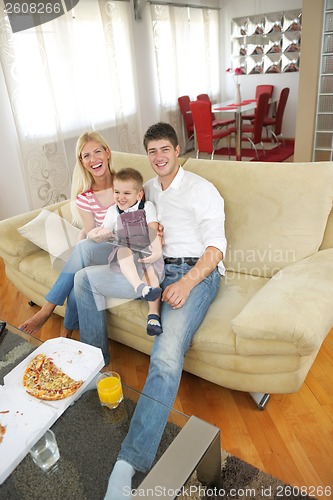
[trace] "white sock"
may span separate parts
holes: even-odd
[[[142,297],[144,297],[148,294],[151,289],[152,288],[148,285],[147,285],[143,288],[142,293]]]
[[[135,470],[130,464],[123,460],[118,460],[115,465],[109,479],[107,491],[105,495],[104,500],[121,500],[125,499],[129,500],[131,498],[130,494],[131,490],[132,478],[135,473]]]

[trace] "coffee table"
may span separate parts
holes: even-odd
[[[108,478],[127,430],[137,401],[142,394],[123,383],[124,400],[117,409],[111,410],[101,406],[95,389],[87,391],[71,406],[66,410],[52,427],[57,439],[60,452],[60,459],[54,469],[48,474],[40,470],[27,455],[0,487],[2,495],[10,492],[9,499],[24,498],[22,489],[35,488],[35,498],[50,498],[55,497],[60,498],[75,497],[102,499],[106,490]],[[221,462],[219,429],[193,416],[189,417],[171,408],[168,423],[159,448],[154,466],[147,475],[138,473],[134,476],[133,487],[138,489],[137,496],[152,496],[152,492],[156,491],[156,497],[175,498],[195,470],[199,481],[209,486],[220,487]],[[0,346],[0,360],[4,360],[7,365],[0,364],[0,382],[5,370],[9,371],[34,349],[43,343],[39,340],[22,332],[11,325],[7,325],[7,332]]]

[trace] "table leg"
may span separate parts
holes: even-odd
[[[242,152],[241,148],[242,140],[241,142],[242,129],[241,124],[242,126],[242,119],[240,111],[235,113],[236,125],[236,146],[235,150],[236,154],[236,160],[241,162],[242,158]]]
[[[180,491],[195,469],[197,471],[197,476],[205,485],[219,489],[221,485],[221,455],[220,430],[214,426],[191,415],[189,420],[171,444],[140,485],[136,491],[142,493],[156,490],[164,491],[163,498],[171,500],[175,499],[178,491]]]

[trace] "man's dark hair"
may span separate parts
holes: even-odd
[[[179,141],[176,132],[170,124],[162,122],[160,122],[151,126],[150,126],[144,136],[143,142],[146,152],[148,149],[148,144],[150,141],[157,140],[165,139],[170,141],[174,148],[178,147]]]

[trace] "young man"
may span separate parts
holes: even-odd
[[[148,471],[151,467],[168,418],[169,409],[173,405],[179,386],[184,358],[193,338],[218,290],[220,275],[225,273],[222,259],[227,247],[224,228],[224,202],[217,190],[210,182],[180,167],[178,161],[180,149],[175,131],[169,124],[159,123],[150,127],[144,137],[144,143],[151,165],[157,176],[145,184],[146,199],[155,203],[159,220],[164,227],[164,242],[163,251],[165,266],[165,278],[161,285],[163,290],[161,316],[164,334],[155,338],[150,360],[150,369],[142,392],[151,398],[140,398],[111,476],[106,496],[107,500],[119,500],[127,497],[134,471]],[[129,297],[130,290],[121,275],[107,277],[106,273],[111,271],[105,265],[81,270],[75,276],[75,294],[79,316],[81,341],[101,347],[108,362],[107,329],[105,311],[106,297]],[[155,399],[163,404],[156,404]]]

